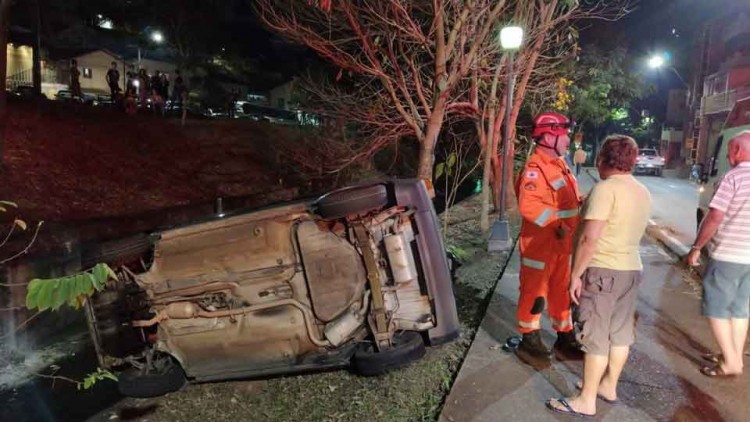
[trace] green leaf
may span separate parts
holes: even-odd
[[[58,279],[53,279],[49,280],[44,280],[39,292],[37,304],[38,311],[43,311],[52,307],[53,301],[53,297],[58,285],[59,281]]]
[[[95,278],[97,282],[101,282],[102,283],[106,282],[106,281],[108,277],[107,269],[105,268],[104,264],[97,264],[92,270],[91,272]]]
[[[91,284],[94,288],[96,291],[100,291],[104,289],[106,281],[106,278],[102,279],[95,276],[94,274],[90,273],[85,273],[84,276],[88,278]]]
[[[457,155],[455,152],[451,152],[451,153],[448,157],[447,161],[447,165],[450,169],[451,168],[455,166],[457,161]]]
[[[45,280],[38,279],[34,279],[27,285],[26,304],[26,309],[33,309],[38,306],[39,294]]]
[[[52,297],[52,301],[50,307],[52,310],[56,310],[60,308],[67,300],[66,294],[69,290],[70,286],[69,281],[72,278],[61,278],[55,280],[56,284],[56,288]]]
[[[435,179],[436,179],[440,178],[443,174],[445,169],[445,163],[438,163],[435,170]]]
[[[112,280],[119,281],[119,279],[117,275],[113,269],[106,264],[102,264],[97,264],[102,266],[106,269],[109,276]]]

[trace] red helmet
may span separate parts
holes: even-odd
[[[574,125],[567,117],[559,113],[553,112],[542,112],[534,118],[533,125],[532,138],[539,138],[546,133],[557,136],[567,135]]]

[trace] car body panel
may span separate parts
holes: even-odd
[[[425,183],[417,180],[397,180],[381,184],[388,187],[388,205],[342,218],[326,219],[314,212],[318,200],[306,200],[214,219],[155,233],[152,264],[146,272],[133,275],[137,288],[143,290],[152,318],[129,322],[135,327],[141,327],[154,349],[172,356],[179,361],[188,377],[200,381],[225,379],[345,365],[359,343],[370,338],[373,321],[369,304],[374,291],[369,283],[379,279],[390,335],[400,330],[425,332],[432,344],[442,343],[458,337],[459,324],[448,263],[436,216]],[[352,233],[355,224],[363,224],[369,235],[365,245]],[[363,259],[365,253],[374,254],[377,274],[371,274]],[[403,277],[403,266],[414,269]],[[351,188],[356,190],[376,185],[366,184]],[[93,332],[91,337],[100,342],[100,333]]]

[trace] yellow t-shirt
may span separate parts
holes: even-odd
[[[596,251],[588,267],[596,267],[622,271],[642,270],[642,265],[639,252],[639,245],[648,223],[652,206],[652,200],[648,189],[639,182],[631,175],[614,175],[596,184],[586,202],[584,214],[584,220],[593,220],[606,221],[606,225],[597,244]]]

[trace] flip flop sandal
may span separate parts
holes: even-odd
[[[702,355],[701,354],[702,359],[717,364],[721,363],[722,355],[721,353],[707,353]]]
[[[565,398],[559,398],[557,399],[551,399],[545,402],[546,407],[554,412],[576,417],[589,418],[593,418],[597,415],[586,414],[575,411],[570,405]],[[558,408],[553,405],[554,401],[560,403],[565,408]]]
[[[608,404],[614,405],[619,403],[619,399],[615,399],[613,400],[606,398],[600,394],[598,392],[597,394],[597,398]],[[582,388],[582,382],[578,380],[575,385],[579,392]]]
[[[708,367],[704,367],[701,369],[701,373],[709,377],[718,378],[736,378],[741,374],[726,374],[719,364],[716,366]]]

